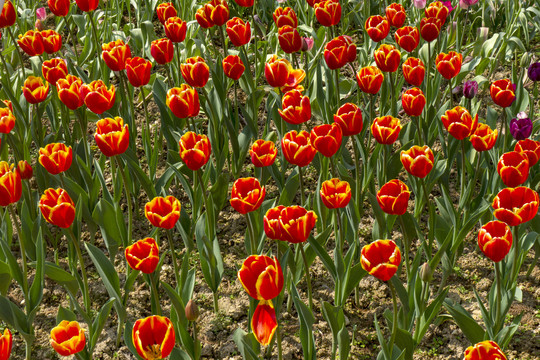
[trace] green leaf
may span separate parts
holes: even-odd
[[[45,275],[51,279],[59,284],[64,286],[67,290],[73,294],[76,294],[79,288],[76,278],[72,275],[64,270],[54,263],[46,261],[44,267]]]
[[[66,320],[69,321],[75,321],[77,320],[77,316],[74,312],[69,309],[65,308],[60,305],[58,309],[58,310],[56,318],[56,323],[58,324],[62,321]]]
[[[43,238],[41,230],[40,230],[37,237],[36,246],[36,256],[37,260],[36,265],[36,270],[33,282],[30,288],[29,297],[29,309],[33,309],[37,308],[40,304],[43,297],[44,280],[45,266],[45,258],[43,248]]]
[[[485,331],[472,317],[462,306],[458,304],[454,304],[447,298],[444,302],[444,306],[449,312],[456,323],[460,328],[469,341],[474,344],[478,343],[484,340],[485,335]]]
[[[114,303],[114,301],[117,299],[111,298],[102,306],[94,320],[92,324],[89,345],[90,353],[92,353],[95,346],[101,334],[106,322],[109,317],[110,312]]]

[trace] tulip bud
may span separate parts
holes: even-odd
[[[39,7],[41,8],[36,9],[36,16],[38,20],[44,21],[46,17],[46,9],[43,7]]]
[[[198,319],[199,315],[199,309],[197,305],[193,300],[194,299],[190,299],[187,304],[185,308],[185,314],[186,318],[190,321],[195,321]]]
[[[470,81],[466,81],[463,86],[463,94],[467,99],[471,99],[475,97],[478,92],[478,84],[476,81],[472,80]]]
[[[433,278],[433,273],[429,263],[427,263],[427,262],[423,264],[420,269],[420,276],[421,280],[427,283],[429,283]]]
[[[515,118],[510,121],[510,132],[514,138],[514,139],[519,140],[523,140],[527,138],[531,135],[532,131],[532,121],[530,120],[525,112],[518,113],[516,118]]]
[[[301,51],[304,52],[310,51],[313,47],[314,43],[314,41],[312,38],[304,37],[302,39],[302,47]]]
[[[529,68],[528,69],[528,77],[533,81],[540,81],[540,62],[536,62],[536,63],[531,64]]]
[[[527,52],[525,53],[524,53],[521,59],[520,65],[522,68],[526,68],[528,64],[530,64],[531,59],[531,55]]]
[[[44,28],[44,26],[41,20],[39,19],[37,19],[35,23],[35,29],[39,31],[42,31]]]

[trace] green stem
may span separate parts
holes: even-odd
[[[501,285],[501,280],[502,282],[501,275],[499,265],[499,263],[495,262],[494,263],[495,272],[496,274],[497,298],[495,302],[496,310],[496,315],[494,323],[495,323],[494,335],[498,334],[498,333],[500,329],[504,324],[504,319],[501,319],[502,294]]]
[[[327,158],[329,159],[331,167],[333,177],[338,178],[339,178],[338,174],[336,170],[336,168],[333,161],[332,157]]]
[[[71,26],[69,20],[72,16],[67,16],[65,17],[67,32],[68,30],[68,36],[71,40],[73,44],[73,50],[77,64],[79,67],[81,65],[80,62],[78,53],[77,48],[77,43],[78,43],[77,39],[77,35],[75,32],[75,36],[73,36]]]
[[[10,37],[11,38],[16,50],[17,55],[21,66],[22,71],[22,75],[21,73],[19,73],[20,77],[19,75],[20,86],[22,86],[24,81],[25,71],[22,55],[19,48],[18,44],[15,38],[11,29],[11,27],[6,28]]]
[[[157,288],[157,285],[154,277],[154,273],[148,275],[150,279],[152,295],[152,297],[156,308],[157,314],[155,314],[161,316],[162,312],[160,304],[159,295]]]
[[[122,163],[115,155],[115,160],[117,163],[123,182],[126,195],[126,199],[128,210],[128,235],[127,244],[124,244],[125,247],[131,245],[132,243],[133,222],[131,196],[127,180]]]
[[[145,114],[145,118],[146,130],[149,137],[150,135],[149,116],[148,107],[146,99],[144,92],[144,86],[141,86],[140,89],[141,94],[143,102],[143,105]],[[148,158],[148,153],[147,156]]]
[[[308,294],[309,304],[310,309],[313,313],[313,306],[312,293],[311,278],[309,269],[309,265],[307,259],[304,249],[303,245],[304,244],[300,243],[297,245],[300,250],[301,255],[303,260],[306,278],[307,292]]]
[[[339,75],[339,69],[334,71],[335,75],[336,87],[337,105],[336,110],[336,112],[338,108],[339,110],[340,104],[340,92]]]
[[[71,227],[67,230],[73,242],[77,255],[80,264],[83,281],[83,299],[85,304],[86,310],[88,315],[91,315],[91,305],[89,292],[88,281],[86,270],[86,268],[82,254],[80,246],[80,241],[75,235]]]
[[[300,205],[302,206],[304,205],[305,193],[304,187],[303,174],[302,167],[298,166],[299,178],[300,188],[301,194]]]
[[[181,284],[180,283],[180,273],[178,267],[175,249],[172,233],[171,229],[166,229],[166,232],[168,240],[170,250],[171,254],[171,258],[173,263],[173,267],[175,275],[176,285],[177,288],[180,288]]]
[[[519,236],[519,225],[514,227],[514,240],[515,248],[513,263],[513,267],[511,280],[512,280],[511,284],[515,282],[519,274],[520,267],[518,263],[519,263],[519,259],[521,248],[521,246]]]
[[[407,235],[406,232],[406,227],[403,218],[403,216],[399,215],[398,214],[398,218],[402,230],[402,234],[404,242],[403,245],[405,253],[405,263],[407,278],[407,283],[409,283],[410,268],[409,267],[409,249],[411,245]]]
[[[100,51],[101,49],[98,33],[94,18],[93,17],[93,12],[88,12],[88,16],[90,19],[92,30],[93,31],[96,44],[96,57],[99,63],[101,60]]]
[[[391,115],[395,117],[396,115],[397,117],[397,111],[395,95],[395,87],[393,78],[392,74],[394,74],[391,72],[389,73],[388,73],[390,85],[391,93]]]
[[[225,57],[228,51],[227,46],[228,45],[226,45],[224,33],[223,26],[219,26],[219,31],[222,43],[222,46],[224,50],[224,55]]]
[[[180,82],[182,78],[181,65],[181,56],[178,42],[177,44],[174,45],[177,57],[178,69],[178,77],[177,82]]]
[[[433,246],[433,238],[432,234],[434,230],[433,227],[433,221],[431,211],[431,204],[429,201],[429,195],[427,191],[427,189],[425,185],[424,179],[419,179],[421,186],[423,190],[427,208],[428,208],[429,224],[428,240],[429,242],[428,253],[428,257],[431,257]]]
[[[14,207],[16,206],[11,204],[7,207],[16,231],[19,242],[20,249],[22,261],[23,271],[23,284],[20,284],[22,288],[25,299],[28,295],[28,268],[26,255],[25,246],[24,242],[21,237],[21,231],[17,219]],[[29,310],[28,308],[29,304],[28,301],[25,301],[27,314]]]
[[[393,285],[389,280],[387,283],[391,291],[393,307],[393,320],[391,337],[389,345],[390,355],[391,356],[392,356],[395,339],[397,331],[397,320],[398,315],[397,300],[396,293],[395,289]]]
[[[465,149],[465,140],[461,140],[461,159],[462,163],[461,176],[460,196],[464,196],[465,189],[466,175],[466,167],[465,160],[466,162]],[[474,186],[474,184],[471,185]]]

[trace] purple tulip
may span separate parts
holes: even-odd
[[[532,64],[531,64],[529,68],[528,69],[528,77],[533,81],[540,81],[540,62],[536,62]]]
[[[442,1],[443,5],[447,7],[449,12],[451,12],[454,8],[451,3],[451,1],[443,1],[443,3]]]
[[[514,138],[514,139],[518,140],[523,140],[527,138],[531,135],[532,131],[532,122],[527,116],[525,112],[518,113],[516,118],[512,119],[510,123],[510,132]]]
[[[463,86],[463,94],[467,99],[471,99],[475,97],[478,92],[478,83],[473,80],[469,80],[471,81],[466,81]]]

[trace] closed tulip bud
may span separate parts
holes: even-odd
[[[516,226],[529,221],[533,219],[537,214],[540,201],[538,193],[530,188],[524,187],[518,187],[514,188],[506,188],[500,191],[494,199],[492,205],[494,209],[494,215],[497,219],[506,223],[510,226]]]
[[[282,110],[278,109],[280,115],[286,122],[290,124],[297,125],[301,124],[307,121],[311,118],[311,109],[310,100],[308,96],[304,96],[299,90],[291,90],[283,95],[282,102]]]
[[[540,81],[540,62],[536,62],[532,64],[531,64],[528,69],[528,76],[532,81],[536,82]]]
[[[197,134],[193,132],[186,132],[180,139],[179,143],[180,153],[180,157],[189,169],[193,171],[197,171],[208,162],[211,154],[211,144],[207,136],[203,134]]]
[[[480,152],[490,150],[495,145],[498,135],[498,130],[493,130],[486,124],[482,123],[478,123],[476,128],[473,134],[471,134],[470,139],[472,145],[476,151]]]
[[[99,0],[75,0],[78,7],[84,12],[90,12],[96,10],[99,4]]]
[[[131,51],[129,45],[124,43],[124,41],[120,39],[106,44],[102,44],[102,57],[106,65],[113,71],[121,71],[125,69],[126,60],[131,57]]]
[[[48,188],[41,197],[38,206],[43,217],[48,222],[61,228],[69,228],[72,224],[75,218],[75,205],[73,201],[65,190],[61,188],[56,189]]]
[[[310,137],[311,143],[316,150],[320,152],[323,156],[327,157],[331,157],[338,151],[341,146],[342,140],[342,134],[341,127],[335,123],[330,124],[325,124],[319,125],[315,127],[311,130]]]
[[[271,166],[274,162],[277,156],[277,149],[274,142],[270,141],[266,141],[262,139],[259,139],[254,142],[249,152],[252,162],[255,167],[262,167]]]
[[[463,88],[463,95],[468,99],[473,99],[476,95],[478,92],[478,84],[477,82],[473,80],[469,80],[464,83]]]
[[[396,3],[392,3],[385,9],[386,17],[391,27],[392,26],[398,28],[402,27],[405,21],[406,17],[406,13],[404,7],[400,4]]]
[[[70,0],[48,0],[48,6],[50,10],[55,16],[64,17],[69,13],[71,3]]]
[[[50,174],[55,175],[64,172],[69,169],[72,163],[72,156],[73,158],[72,148],[62,143],[51,143],[42,148],[39,149],[39,162]]]
[[[67,65],[64,59],[58,58],[54,58],[52,59],[43,61],[42,66],[42,70],[43,76],[51,85],[55,86],[58,80],[66,78],[68,72]]]
[[[254,0],[235,0],[235,1],[239,6],[246,7],[252,7],[254,4]]]
[[[410,193],[408,186],[403,182],[397,179],[393,179],[383,185],[377,193],[377,201],[382,210],[386,213],[392,215],[403,215],[407,210]]]
[[[420,26],[420,34],[423,39],[428,42],[432,42],[438,37],[442,27],[443,22],[437,18],[433,17],[427,17],[421,19]]]
[[[402,127],[400,123],[400,120],[392,116],[388,115],[386,116],[378,117],[373,120],[371,127],[371,131],[376,141],[381,144],[388,145],[393,144],[398,138]]]
[[[197,321],[197,320],[199,316],[199,308],[196,302],[192,299],[190,299],[187,304],[185,308],[185,315],[188,321]]]
[[[522,153],[514,151],[511,151],[503,154],[500,158],[498,163],[497,170],[504,184],[508,187],[515,187],[521,185],[527,180],[529,173],[529,164],[528,157]]]
[[[11,331],[7,328],[5,328],[3,333],[4,334],[0,333],[0,359],[4,360],[8,360],[10,356],[12,349],[12,336]]]
[[[465,360],[506,360],[506,357],[496,342],[489,340],[481,342],[467,348],[465,352]]]
[[[313,211],[309,211],[300,206],[290,206],[283,209],[280,214],[279,220],[281,228],[281,237],[279,240],[288,242],[292,244],[306,242],[317,221],[317,216]]]
[[[239,47],[248,44],[251,38],[251,27],[249,22],[244,22],[241,18],[235,17],[232,19],[227,21],[226,26],[226,31],[228,35],[231,42],[234,46]]]
[[[153,226],[165,229],[173,229],[180,217],[181,205],[180,201],[172,196],[163,197],[157,196],[145,204],[145,216]]]
[[[382,281],[389,281],[396,272],[401,261],[401,253],[395,242],[391,240],[377,240],[363,247],[361,251],[361,262],[362,268],[375,277]]]
[[[349,203],[351,198],[351,189],[350,184],[346,181],[339,180],[338,178],[332,178],[332,179],[325,181],[321,185],[320,195],[323,203],[328,209],[342,208],[346,207]]]
[[[196,15],[195,13],[195,18],[198,23],[202,28],[207,29],[212,27],[215,25],[207,14],[204,6],[197,10]]]
[[[281,141],[281,148],[286,161],[293,165],[304,167],[308,165],[312,162],[317,151],[311,144],[309,133],[303,130],[299,132],[292,130],[284,135]]]
[[[245,70],[245,67],[241,59],[238,55],[229,55],[223,59],[222,64],[225,75],[229,78],[236,81],[240,79]]]
[[[282,291],[284,284],[284,278],[281,266],[277,258],[273,258],[263,255],[250,255],[243,263],[241,268],[238,272],[238,278],[249,296],[257,300],[270,300],[278,296]]]
[[[449,8],[444,5],[443,2],[439,1],[435,1],[435,2],[430,3],[426,9],[425,10],[425,16],[428,18],[437,18],[442,22],[440,23],[444,24],[449,13]]]
[[[314,41],[313,38],[303,37],[302,53],[303,52],[311,51],[314,45]]]
[[[338,0],[323,0],[318,2],[314,4],[315,15],[319,23],[323,26],[328,27],[333,26],[339,23],[341,16],[342,11],[341,6]]]
[[[14,127],[15,125],[15,117],[12,112],[9,108],[0,108],[0,134],[9,134]]]
[[[93,81],[89,84],[83,84],[80,88],[80,95],[84,100],[85,105],[87,106],[89,110],[99,115],[112,108],[115,102],[116,96],[115,86],[111,84],[110,90],[108,89],[104,82],[101,79]]]
[[[265,76],[269,85],[272,87],[281,87],[286,85],[292,67],[289,61],[280,57],[279,59],[277,55],[273,55],[265,65]]]
[[[63,320],[60,324],[51,330],[50,336],[51,340],[50,341],[51,345],[58,354],[62,356],[69,356],[81,352],[84,348],[86,344],[86,340],[84,332],[77,321],[71,321]]]
[[[423,282],[428,283],[432,281],[433,279],[433,272],[428,262],[426,262],[421,266],[419,276],[420,274],[420,278]]]
[[[420,33],[416,27],[408,26],[397,29],[394,36],[397,44],[402,48],[409,53],[416,49],[419,43],[420,37]]]
[[[34,24],[35,30],[40,31],[40,32],[43,31],[44,27],[42,20],[38,19],[37,19]]]
[[[528,159],[530,167],[534,166],[540,158],[540,142],[529,139],[525,139],[517,142],[515,146],[514,151],[524,154]]]
[[[278,29],[278,40],[281,48],[284,52],[289,54],[301,51],[302,45],[302,38],[296,28],[292,27],[288,25],[286,25]]]
[[[394,72],[398,69],[400,62],[401,58],[401,54],[399,50],[392,45],[383,44],[374,52],[374,56],[377,66],[381,71],[386,72]]]
[[[164,359],[170,355],[175,345],[175,332],[173,324],[169,318],[157,315],[153,315],[146,318],[137,320],[133,327],[132,338],[132,342],[138,354],[145,360]]]
[[[25,160],[20,160],[17,165],[17,169],[16,170],[19,174],[21,178],[21,179],[26,180],[31,179],[33,175],[33,170],[30,164]]]
[[[33,104],[37,104],[42,102],[46,99],[49,89],[49,84],[44,82],[42,78],[33,76],[29,76],[25,81],[22,88],[23,94],[28,103]]]
[[[510,121],[510,132],[514,138],[514,139],[519,140],[523,140],[527,138],[531,135],[532,131],[532,122],[525,112],[519,112],[516,117]]]
[[[339,108],[336,114],[334,114],[334,122],[338,124],[341,128],[342,132],[344,136],[351,136],[359,134],[362,130],[363,126],[363,121],[362,112],[360,108],[356,105],[352,103],[346,103]]]
[[[511,249],[513,239],[511,229],[506,223],[499,221],[491,221],[483,225],[478,234],[478,245],[482,252],[491,260],[495,262],[502,261]]]
[[[463,57],[462,54],[451,51],[447,54],[443,52],[438,55],[435,60],[436,67],[439,72],[445,79],[449,80],[453,78],[458,75],[461,69],[462,61]]]
[[[208,17],[214,25],[221,26],[225,24],[229,18],[229,8],[226,0],[211,0],[209,3],[205,4],[204,9]]]
[[[177,16],[177,12],[174,6],[171,2],[165,2],[167,3],[162,3],[157,6],[156,11],[159,21],[164,25],[167,19],[172,17],[176,17]]]
[[[126,151],[129,145],[129,136],[128,125],[124,123],[122,117],[116,117],[114,118],[105,118],[98,121],[96,125],[95,141],[101,151],[105,156],[109,157],[122,154]]]
[[[19,35],[17,42],[22,50],[29,56],[38,56],[43,54],[44,50],[43,39],[41,33],[38,31],[33,30],[29,30],[23,35]]]
[[[61,78],[57,80],[56,85],[58,96],[62,103],[72,110],[79,108],[84,103],[84,99],[80,93],[80,88],[84,85],[81,79],[75,76],[68,74],[65,78]]]
[[[406,171],[410,174],[417,177],[421,178],[425,178],[429,173],[432,169],[434,164],[434,156],[432,151],[429,147],[425,145],[422,147],[416,145],[407,150],[401,151],[400,159]]]
[[[378,93],[382,85],[383,79],[384,81],[384,76],[380,69],[374,66],[370,66],[359,69],[361,70],[356,74],[357,83],[359,87],[362,92],[374,95]]]
[[[283,7],[278,7],[273,14],[273,19],[275,24],[278,29],[286,25],[288,25],[294,28],[298,27],[298,21],[297,16],[293,9],[289,7],[281,8]]]
[[[187,30],[187,23],[178,17],[174,16],[169,18],[165,21],[164,26],[166,37],[174,43],[179,43],[184,41],[186,36]]]
[[[22,193],[22,182],[20,174],[14,169],[14,165],[10,165],[4,161],[0,161],[0,206],[6,207],[10,204],[18,202],[21,197]]]
[[[251,177],[237,179],[233,184],[230,202],[231,206],[237,211],[242,214],[246,214],[255,211],[261,206],[266,194],[265,187],[260,185],[260,183],[258,179]]]
[[[159,262],[159,248],[154,238],[147,237],[125,248],[125,257],[128,264],[132,269],[141,271],[146,274],[150,274],[155,271]]]
[[[521,56],[520,63],[520,67],[525,68],[527,68],[533,58],[532,59],[532,54],[528,52],[526,52]]]
[[[475,130],[478,123],[478,114],[473,118],[469,112],[464,108],[460,106],[457,106],[452,109],[446,111],[444,115],[441,118],[443,124],[448,131],[452,136],[458,140],[461,140],[473,134]]]
[[[415,87],[405,91],[402,95],[402,106],[405,112],[410,116],[420,116],[424,108],[426,103],[426,99],[424,94],[420,88]]]
[[[136,87],[140,87],[148,84],[150,79],[151,73],[152,63],[140,57],[135,57],[133,58],[128,58],[126,61],[126,73],[128,80],[132,86]]]
[[[53,30],[44,30],[39,33],[41,33],[44,51],[48,54],[53,54],[57,52],[61,49],[62,45],[62,39],[60,34]]]
[[[197,91],[188,85],[183,83],[180,87],[176,87],[171,89],[167,92],[166,99],[166,103],[176,117],[181,118],[187,118],[196,116],[199,114],[200,108],[199,97]]]
[[[167,38],[163,38],[152,41],[150,50],[152,56],[157,63],[163,65],[168,63],[172,61],[174,54],[174,50],[172,41]]]
[[[204,87],[208,81],[210,72],[208,66],[202,57],[197,56],[186,59],[185,63],[181,64],[181,70],[182,76],[186,82],[188,84],[193,87]]]
[[[333,70],[338,69],[346,65],[347,63],[352,62],[356,59],[356,47],[353,42],[351,37],[343,35],[334,39],[327,43],[325,47],[324,54],[325,61],[328,67]]]
[[[490,94],[492,99],[494,103],[504,108],[511,106],[514,101],[516,97],[515,93],[516,89],[516,85],[512,83],[509,79],[502,79],[496,81],[491,84],[490,90]]]
[[[387,19],[379,15],[373,15],[368,18],[365,23],[365,28],[368,35],[374,42],[379,42],[386,38],[389,33],[390,29],[390,25]]]
[[[5,0],[2,10],[0,14],[0,28],[5,28],[14,25],[17,17],[17,14],[14,7],[13,3],[9,0]]]

